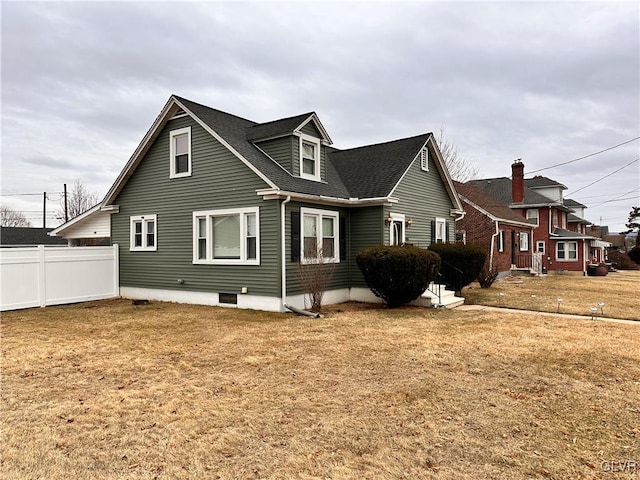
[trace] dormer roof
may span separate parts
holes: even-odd
[[[541,176],[535,176],[532,178],[524,180],[526,187],[533,189],[554,187],[558,187],[563,190],[567,190],[566,186],[554,180],[547,177]]]

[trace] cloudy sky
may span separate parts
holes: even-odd
[[[592,154],[633,139],[629,143],[582,160],[539,172],[568,186],[567,195],[587,205],[587,219],[623,230],[631,206],[640,204],[640,16],[638,2],[576,3],[500,3],[420,2],[296,3],[5,2],[1,3],[2,79],[2,202],[27,214],[35,226],[42,226],[42,191],[50,192],[48,227],[57,224],[52,215],[64,183],[71,184],[77,179],[102,198],[172,93],[258,122],[266,121],[315,110],[338,148],[381,142],[444,128],[445,136],[457,145],[458,153],[478,167],[481,177],[509,176],[512,160],[523,158],[525,174]]]

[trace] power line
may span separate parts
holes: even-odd
[[[640,137],[637,137],[621,143],[587,155],[569,161],[563,162],[546,167],[536,170],[527,173],[531,174],[535,173],[554,168],[560,166],[565,165],[579,161],[605,152],[611,150],[640,139]]]
[[[44,192],[41,192],[37,193],[14,193],[8,194],[4,193],[0,194],[0,196],[42,196]],[[47,196],[52,195],[62,195],[65,193],[63,192],[49,192],[48,191]]]
[[[587,185],[567,194],[567,196],[572,195],[593,185],[605,179],[635,163],[639,161],[640,159],[640,158],[636,159],[608,174],[594,181]]]
[[[591,208],[592,208],[608,203],[616,201],[620,201],[625,200],[637,198],[637,196],[622,198],[620,197],[624,197],[632,193],[637,193],[638,191],[637,189],[633,189],[629,191],[619,195],[611,199],[604,201],[601,202],[591,206]]]

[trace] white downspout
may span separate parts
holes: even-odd
[[[490,256],[489,271],[493,270],[493,260],[494,250],[495,240],[496,238],[499,234],[499,225],[497,220],[495,220],[495,232],[491,237]]]
[[[281,283],[281,311],[286,311],[285,308],[287,291],[286,284],[286,238],[285,234],[286,220],[286,204],[290,202],[292,196],[288,196],[281,204]]]

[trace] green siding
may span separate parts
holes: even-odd
[[[112,241],[121,245],[120,256],[120,281],[123,286],[194,291],[239,293],[242,286],[248,287],[250,294],[259,295],[279,296],[280,290],[278,270],[279,251],[279,210],[277,201],[263,201],[254,191],[268,186],[243,163],[189,117],[169,121],[167,125],[160,133],[115,201],[120,207],[119,213],[112,215]],[[260,266],[192,265],[193,249],[193,211],[255,206],[260,207]],[[192,129],[192,177],[169,179],[169,131],[191,125]],[[157,213],[157,252],[129,252],[130,216]],[[178,278],[186,280],[182,286],[177,283]]]
[[[311,136],[318,138],[322,138],[322,136],[318,129],[316,127],[313,121],[311,121],[305,125],[300,131],[305,134]]]
[[[383,242],[383,234],[384,218],[382,206],[359,208],[352,209],[350,219],[350,246],[349,259],[351,267],[351,287],[367,287],[366,283],[355,260],[357,253],[363,248],[372,246],[381,245]]]
[[[346,225],[347,240],[350,236],[349,229],[349,210],[332,207],[313,204],[300,203],[292,201],[286,205],[286,225],[285,229],[287,242],[286,243],[286,257],[287,295],[294,295],[304,293],[298,279],[299,263],[291,261],[291,211],[300,211],[301,207],[311,208],[330,211],[338,211],[340,218],[346,218]],[[334,272],[328,290],[346,288],[350,287],[350,266],[351,266],[348,255],[346,260],[335,264]]]
[[[289,136],[261,142],[256,145],[289,172],[292,172],[294,168],[293,141],[294,137]]]
[[[392,195],[399,200],[398,204],[385,208],[385,217],[391,212],[405,215],[407,220],[411,217],[413,224],[405,229],[405,242],[426,248],[430,245],[432,236],[431,223],[438,216],[446,219],[449,239],[454,239],[455,232],[454,219],[451,215],[450,211],[454,206],[445,188],[444,183],[433,160],[433,155],[430,151],[429,160],[429,172],[421,170],[419,161],[414,161]],[[388,245],[390,237],[390,230],[385,225],[384,232],[384,242]]]

